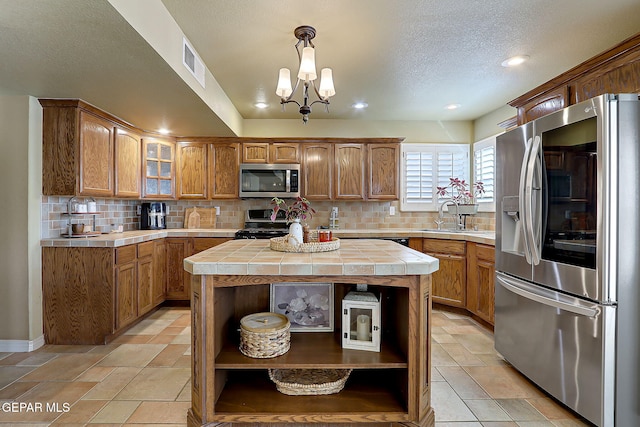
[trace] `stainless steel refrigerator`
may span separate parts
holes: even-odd
[[[637,94],[609,95],[596,97],[542,117],[499,136],[497,140],[495,334],[495,348],[517,369],[551,395],[597,426],[640,426],[640,207],[640,102]]]

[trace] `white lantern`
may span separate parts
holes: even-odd
[[[380,348],[381,325],[380,306],[380,301],[372,292],[349,292],[344,298],[342,302],[342,348],[363,350],[379,352]]]

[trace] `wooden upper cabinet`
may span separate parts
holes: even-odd
[[[176,185],[177,189],[177,198],[202,199],[207,199],[207,144],[186,142],[179,142],[177,145],[177,181]]]
[[[333,145],[330,143],[304,143],[301,145],[302,149],[302,195],[310,200],[330,200],[332,196],[333,155]]]
[[[142,163],[143,173],[143,198],[164,199],[170,199],[175,197],[175,142],[167,139],[160,139],[153,137],[143,137],[142,141],[143,165]]]
[[[242,142],[242,163],[272,163],[277,164],[300,163],[299,150],[299,143],[291,142]]]
[[[80,145],[79,149],[80,157],[79,171],[80,175],[79,189],[78,194],[85,196],[113,196],[114,192],[113,182],[114,124],[111,122],[84,111],[80,111]]]
[[[513,100],[508,104],[518,109],[517,125],[531,121],[547,114],[605,93],[640,93],[640,32],[608,50],[597,55]]]
[[[238,198],[240,153],[241,143],[214,143],[209,145],[209,197],[213,199],[231,199]]]
[[[535,98],[530,100],[522,105],[517,107],[518,125],[520,125],[559,110],[569,105],[569,97],[568,86],[564,85],[562,86]]]
[[[577,77],[572,83],[572,103],[577,103],[605,93],[640,93],[640,48],[636,48],[636,50],[613,60],[609,61],[586,75]]]
[[[400,144],[367,144],[368,174],[367,199],[391,200],[396,200],[399,198],[400,152]]]
[[[269,149],[269,163],[282,164],[295,164],[300,163],[300,150],[299,143],[274,142],[270,144]]]
[[[39,99],[43,109],[43,164],[42,168],[43,186],[43,195],[55,195],[68,196],[72,195],[106,197],[140,197],[140,175],[141,171],[140,136],[125,123],[78,99],[57,100]]]
[[[365,196],[365,188],[366,150],[365,144],[349,143],[347,144],[335,144],[334,149],[334,179],[335,199],[342,199],[363,200]]]
[[[243,142],[242,145],[242,163],[269,163],[269,142]]]
[[[140,198],[141,194],[141,139],[139,135],[118,127],[115,130],[115,165],[114,169],[115,181],[115,197],[125,197]]]

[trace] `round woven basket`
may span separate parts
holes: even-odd
[[[331,241],[327,242],[312,241],[307,243],[291,244],[288,241],[288,235],[286,236],[270,238],[270,249],[273,250],[283,252],[290,252],[305,253],[320,252],[333,251],[340,248],[340,239],[334,237]]]
[[[275,313],[268,312],[266,313],[255,313],[242,318],[240,324],[240,342],[239,349],[241,353],[249,357],[256,358],[270,358],[279,356],[287,352],[290,347],[290,323],[287,317],[283,315]]]
[[[292,395],[324,395],[338,393],[343,389],[352,369],[269,369],[268,372],[270,378],[276,385],[277,390],[283,394]]]

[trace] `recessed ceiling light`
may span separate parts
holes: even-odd
[[[268,104],[263,102],[259,102],[255,104],[255,107],[260,109],[264,109],[268,107]]]
[[[519,65],[523,63],[529,59],[529,56],[525,55],[519,55],[507,59],[500,64],[504,67],[513,67]]]
[[[368,107],[368,104],[364,102],[359,102],[352,104],[352,107],[356,109],[363,109]]]
[[[459,108],[462,106],[459,104],[450,104],[445,106],[445,109],[450,110],[454,110]]]
[[[171,132],[167,129],[165,128],[162,128],[158,129],[159,134],[167,135]]]

